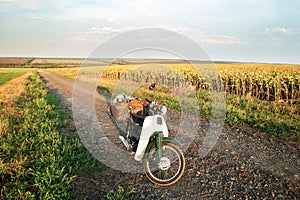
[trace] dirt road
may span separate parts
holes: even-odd
[[[120,185],[124,188],[135,188],[140,199],[300,199],[300,144],[285,141],[267,135],[247,126],[232,126],[224,123],[221,135],[216,145],[205,157],[201,156],[199,150],[203,136],[207,128],[207,120],[200,120],[198,134],[185,153],[186,161],[186,170],[180,181],[171,187],[159,187],[152,184],[148,181],[143,173],[129,173],[124,170],[111,169],[96,177],[88,173],[82,173],[78,177],[75,189],[81,194],[80,198],[93,199],[101,199],[110,190],[116,190]],[[70,112],[77,110],[81,110],[73,115],[79,131],[85,131],[80,129],[80,118],[83,125],[88,123],[93,127],[96,122],[101,126],[103,133],[97,134],[91,132],[96,131],[91,127],[85,134],[81,135],[86,145],[92,145],[92,154],[100,160],[105,159],[101,153],[103,147],[97,147],[97,141],[102,145],[104,140],[110,140],[111,144],[117,145],[122,150],[122,145],[118,138],[118,130],[111,120],[108,105],[106,101],[108,94],[101,91],[95,91],[94,87],[82,84],[76,85],[78,95],[72,108],[74,82],[56,76],[47,72],[41,71],[39,73],[44,80],[48,89],[59,97]],[[171,109],[168,118],[170,133],[176,132],[176,122],[179,114]],[[140,170],[140,164],[135,162],[132,155],[128,154],[128,166],[135,166],[136,170]],[[111,164],[119,166],[118,157],[120,150],[116,150],[115,157],[110,158]],[[92,144],[93,140],[96,144]]]

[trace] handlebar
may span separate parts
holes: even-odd
[[[162,105],[159,102],[153,101],[152,102],[150,101],[147,102],[151,102],[149,106],[149,111],[150,113],[148,114],[153,115],[155,114],[162,115],[166,114],[167,109],[166,106]]]

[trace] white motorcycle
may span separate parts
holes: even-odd
[[[166,123],[163,116],[166,112],[166,107],[159,104],[158,102],[147,100],[143,102],[143,110],[138,112],[135,114],[130,114],[127,120],[126,131],[121,133],[119,137],[127,149],[129,151],[135,153],[134,158],[137,161],[142,161],[144,166],[144,171],[148,179],[153,183],[160,186],[168,186],[177,182],[183,175],[185,167],[185,158],[178,146],[181,146],[180,142],[173,138],[168,137],[169,133]],[[126,98],[125,102],[129,102],[132,100]],[[130,102],[129,104],[129,109],[131,109]]]

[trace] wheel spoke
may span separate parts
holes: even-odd
[[[148,178],[153,182],[160,185],[169,185],[178,181],[181,176],[182,176],[184,169],[185,164],[183,154],[176,146],[168,144],[163,147],[162,157],[158,165],[153,158],[145,161],[145,171]],[[157,153],[154,148],[150,152],[149,157],[155,158]]]

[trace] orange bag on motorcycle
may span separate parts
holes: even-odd
[[[143,101],[141,100],[134,99],[136,100],[131,100],[128,104],[130,109],[130,113],[132,114],[136,114],[141,111],[142,114],[143,112]]]

